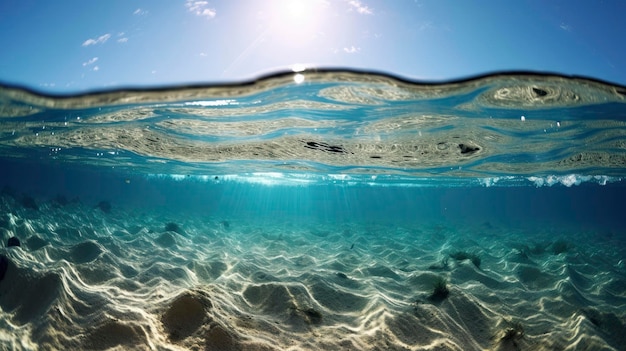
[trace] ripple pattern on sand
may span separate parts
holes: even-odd
[[[61,209],[42,201],[38,212],[9,206],[11,201],[1,196],[0,230],[7,237],[19,235],[24,247],[1,247],[3,277],[0,283],[0,346],[17,349],[254,350],[296,350],[342,349],[367,350],[508,350],[595,349],[616,350],[624,344],[626,305],[624,270],[618,263],[625,252],[611,239],[598,240],[593,233],[574,233],[546,229],[533,232],[470,225],[454,227],[439,223],[397,227],[380,224],[335,223],[259,223],[229,219],[228,226],[223,225],[224,219],[177,214],[178,231],[166,230],[166,215],[113,206],[110,213],[78,203]],[[432,297],[434,284],[443,278],[448,284],[449,294],[440,300]]]

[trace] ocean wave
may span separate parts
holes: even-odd
[[[35,158],[48,162],[113,167],[144,173],[219,175],[246,173],[283,173],[346,174],[360,176],[390,175],[417,178],[504,179],[508,177],[547,177],[551,174],[623,178],[626,161],[626,103],[625,88],[583,78],[522,73],[498,74],[460,81],[434,84],[408,81],[386,75],[348,71],[304,71],[305,82],[294,82],[293,73],[283,73],[240,84],[108,91],[72,96],[49,96],[23,89],[5,86],[0,88],[0,149],[5,158]]]

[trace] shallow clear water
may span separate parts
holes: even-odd
[[[327,349],[554,350],[619,350],[624,343],[626,291],[626,226],[622,211],[626,190],[626,88],[589,80],[524,74],[498,75],[445,84],[416,84],[385,76],[353,72],[331,71],[280,74],[249,84],[150,90],[111,91],[80,96],[46,96],[11,87],[0,88],[0,233],[3,242],[0,270],[0,343],[4,349],[203,349],[216,350]],[[439,278],[447,280],[448,296],[432,295]],[[19,238],[20,246],[8,246],[11,237]]]

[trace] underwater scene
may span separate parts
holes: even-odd
[[[284,72],[245,83],[101,91],[78,95],[48,95],[15,86],[0,87],[0,350],[623,350],[626,340],[626,87],[585,78],[510,72],[445,83],[420,83],[378,73],[341,70]]]

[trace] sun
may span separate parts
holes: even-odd
[[[339,36],[334,34],[345,32],[342,29],[342,22],[336,20],[337,5],[327,0],[267,0],[262,2],[254,0],[254,11],[257,15],[252,22],[248,22],[243,25],[241,33],[245,33],[247,44],[224,70],[225,74],[246,65],[254,66],[264,60],[280,61],[282,65],[292,65],[298,62],[305,62],[309,67],[311,62],[320,60],[315,58],[330,52],[329,45]],[[296,75],[293,80],[298,84],[303,82],[303,75]]]
[[[298,19],[304,17],[308,9],[309,11],[316,1],[298,0],[289,0],[285,2],[285,14],[291,19]]]
[[[272,28],[274,33],[291,38],[292,40],[299,39],[305,39],[322,30],[322,23],[324,19],[329,5],[327,1],[321,0],[284,0],[275,2],[272,11]]]

